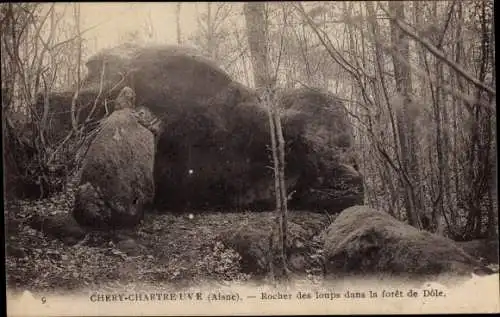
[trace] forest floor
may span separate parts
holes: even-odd
[[[85,239],[75,244],[69,244],[33,228],[30,222],[34,215],[43,216],[70,213],[72,204],[72,192],[68,191],[42,200],[22,200],[6,203],[4,211],[6,222],[6,264],[7,284],[9,291],[16,293],[24,291],[57,293],[78,292],[82,290],[94,290],[111,291],[124,290],[133,291],[161,289],[185,289],[202,285],[216,287],[238,284],[244,285],[250,283],[269,284],[267,277],[243,271],[240,254],[222,244],[219,234],[229,228],[246,223],[264,223],[273,217],[273,212],[225,212],[215,211],[172,213],[151,212],[146,214],[144,221],[134,230],[108,232],[98,231],[88,233]],[[309,267],[305,272],[293,275],[295,285],[302,283],[318,284],[324,282],[322,262],[309,261],[318,267]],[[333,220],[323,215],[315,221],[326,222],[325,227]],[[306,257],[319,256],[313,252],[309,252]],[[264,226],[258,225],[265,232]],[[316,233],[314,239],[319,238]]]
[[[141,224],[134,230],[109,232],[96,231],[88,234],[84,241],[71,245],[32,228],[30,221],[34,215],[45,216],[71,212],[71,193],[65,193],[41,200],[23,200],[7,203],[5,207],[6,231],[6,261],[7,283],[9,290],[17,293],[27,289],[36,292],[59,292],[78,291],[83,289],[116,290],[120,289],[139,290],[145,287],[168,285],[172,287],[181,289],[199,285],[223,285],[227,283],[246,283],[250,281],[265,281],[265,278],[254,276],[250,273],[242,273],[239,254],[223,245],[217,237],[220,232],[235,225],[264,218],[272,219],[272,212],[219,212],[215,211],[175,213],[148,213]],[[303,279],[317,280],[318,275],[304,274]]]

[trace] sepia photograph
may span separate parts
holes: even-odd
[[[439,1],[113,2],[5,2],[0,5],[1,55],[2,141],[6,316],[58,316],[211,315],[500,313],[498,198],[497,181],[496,62],[493,0]]]

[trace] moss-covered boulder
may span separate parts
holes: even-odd
[[[489,271],[451,240],[425,231],[421,231],[398,220],[386,213],[364,206],[354,206],[343,211],[324,233],[324,248],[327,273],[334,274],[342,273],[357,274],[389,273],[409,276],[449,274],[454,275],[466,275],[481,269]]]
[[[154,194],[153,169],[154,165],[154,136],[150,131],[138,123],[137,118],[132,114],[133,109],[128,108],[116,111],[104,120],[83,161],[81,180],[76,194],[73,215],[79,224],[96,228],[111,228],[134,227],[142,219],[144,206],[152,201]]]
[[[250,273],[257,276],[267,274],[270,268],[269,264],[272,259],[270,242],[277,237],[271,235],[276,232],[275,228],[275,214],[266,212],[261,214],[258,218],[249,218],[249,220],[236,226],[232,226],[222,231],[219,235],[219,240],[223,242],[225,246],[234,250],[240,254],[241,258],[241,267],[244,273]],[[329,223],[329,218],[324,214],[301,211],[293,211],[289,213],[287,247],[286,245],[290,268],[293,272],[302,273],[313,268],[322,267],[322,263],[319,255],[321,252],[321,247],[318,239],[315,239]]]
[[[149,46],[122,45],[102,51],[90,58],[87,64],[88,74],[84,81],[77,104],[81,120],[87,118],[95,103],[97,106],[90,119],[99,119],[106,113],[122,107],[121,99],[113,100],[123,87],[128,86],[134,91],[137,106],[149,109],[164,125],[158,138],[154,172],[156,191],[154,202],[159,210],[171,209],[204,208],[266,210],[274,207],[272,161],[269,150],[270,140],[267,111],[260,102],[256,91],[235,81],[215,63],[191,49],[165,45]],[[321,211],[336,212],[363,201],[361,176],[353,167],[352,134],[346,112],[341,101],[325,91],[305,89],[284,90],[278,94],[277,102],[283,110],[283,124],[286,141],[287,183],[291,196],[290,207]],[[73,92],[63,92],[51,95],[50,120],[56,123],[61,131],[71,128],[70,116],[66,110]]]
[[[311,209],[337,213],[350,206],[362,204],[364,199],[363,178],[357,168],[353,145],[353,130],[348,118],[347,112],[341,100],[327,91],[316,89],[301,88],[284,90],[279,95],[279,106],[284,109],[282,117],[285,137],[287,145],[287,174],[294,175],[297,181],[293,189],[293,193],[290,205],[298,209]]]
[[[75,244],[84,238],[87,232],[75,221],[71,214],[67,213],[59,213],[52,215],[35,215],[29,219],[29,224],[32,228],[40,231],[49,237],[58,239],[69,245]]]

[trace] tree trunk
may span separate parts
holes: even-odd
[[[386,71],[384,65],[384,51],[381,44],[383,41],[381,34],[379,25],[376,19],[376,14],[372,0],[365,3],[368,16],[370,29],[375,47],[374,51],[375,67],[375,80],[373,83],[374,101],[379,113],[386,111],[388,118],[388,123],[379,115],[375,115],[376,140],[374,140],[377,145],[375,151],[382,155],[381,159],[384,161],[384,166],[391,166],[398,177],[401,186],[404,188],[407,183],[402,171],[397,129],[397,122],[393,112],[393,108],[390,103],[388,89],[384,74]],[[381,140],[385,140],[387,137],[386,133],[391,133],[391,141],[394,146],[394,153],[395,159],[390,158],[387,150],[384,150],[386,155],[383,155],[377,147],[380,147]],[[393,197],[393,201],[399,200],[399,197]],[[402,214],[398,208],[397,215]],[[394,191],[395,195],[399,191]],[[384,105],[386,106],[384,110]]]
[[[270,73],[270,67],[268,59],[268,45],[267,41],[268,35],[268,26],[265,9],[265,3],[259,2],[244,3],[244,11],[246,22],[247,37],[251,55],[252,64],[254,72],[254,83],[257,88],[264,88],[272,85]]]
[[[280,118],[275,99],[274,86],[274,81],[270,74],[270,67],[268,55],[268,24],[266,16],[266,12],[265,3],[259,2],[248,2],[244,4],[244,11],[247,29],[247,36],[251,54],[255,85],[257,89],[262,91],[262,99],[268,111],[274,171],[274,177],[276,204],[276,226],[270,236],[271,274],[277,280],[283,280],[288,277],[287,258],[286,252],[287,240],[287,199],[285,179],[285,145]]]
[[[76,88],[71,105],[71,119],[73,131],[75,134],[78,130],[78,118],[76,106],[77,100],[78,99],[81,82],[81,67],[82,45],[82,41],[80,29],[80,3],[75,3],[74,6],[74,19],[76,31],[77,41],[77,70],[76,68],[77,75]]]
[[[399,55],[408,63],[410,62],[409,57],[409,44],[408,39],[395,23],[391,20],[390,28],[391,30],[391,41],[393,48],[393,61],[396,89],[403,98],[403,102],[396,110],[398,137],[400,152],[402,173],[406,173],[407,181],[402,183],[405,193],[405,206],[409,224],[421,228],[418,210],[421,206],[417,200],[416,191],[414,187],[418,178],[418,167],[416,158],[415,135],[414,120],[408,115],[408,107],[412,102],[412,83],[410,70],[405,63],[400,60],[397,55]],[[389,2],[389,9],[396,18],[403,21],[405,17],[404,2],[396,1],[394,2]]]
[[[215,45],[214,40],[214,31],[212,19],[212,3],[208,2],[207,3],[207,50],[209,54],[212,59],[216,59]]]
[[[177,44],[180,45],[182,44],[181,35],[180,16],[182,2],[177,2],[176,5],[175,17],[176,19],[176,30],[177,40]]]

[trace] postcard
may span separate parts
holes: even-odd
[[[7,316],[285,315],[475,313],[500,313],[499,277],[495,47],[493,1],[336,1],[312,2],[2,3],[1,8],[2,122]]]

